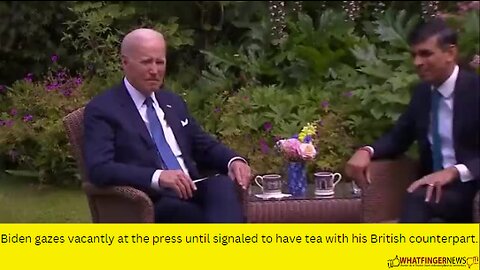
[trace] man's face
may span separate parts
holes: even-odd
[[[145,95],[149,95],[160,88],[163,83],[166,69],[166,53],[165,42],[158,39],[152,39],[138,44],[126,55],[122,56],[122,62],[125,75],[129,81],[134,87]]]
[[[411,46],[411,52],[412,58],[418,74],[421,79],[430,83],[437,83],[435,84],[443,83],[448,77],[455,62],[456,52],[456,47],[452,45],[446,48],[441,48],[438,43],[438,36],[434,36],[421,43]]]

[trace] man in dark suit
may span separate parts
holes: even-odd
[[[135,187],[148,193],[155,205],[156,222],[173,222],[177,223],[200,222],[243,222],[242,206],[236,190],[236,183],[246,189],[251,178],[251,170],[244,159],[203,131],[188,111],[186,104],[181,97],[162,88],[166,67],[166,44],[162,34],[150,29],[137,29],[126,35],[121,45],[122,64],[125,76],[121,84],[93,98],[86,107],[84,116],[85,132],[84,156],[91,181],[98,185],[125,185]],[[191,180],[200,178],[199,167],[217,170],[220,175],[210,177],[206,180],[195,183]]]
[[[391,131],[386,134],[372,145],[360,148],[351,158],[346,165],[346,174],[353,178],[361,186],[367,185],[369,180],[366,169],[371,159],[391,158],[403,153],[417,140],[423,177],[412,183],[407,190],[400,222],[471,222],[473,198],[480,185],[480,77],[476,74],[460,69],[456,63],[457,55],[457,34],[440,19],[435,19],[416,28],[408,38],[414,63],[422,82],[416,86],[410,103]]]

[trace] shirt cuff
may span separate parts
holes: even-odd
[[[374,151],[373,147],[369,146],[365,146],[361,148],[365,149],[370,152],[370,156],[373,157],[374,153]]]
[[[159,178],[163,170],[156,170],[152,176],[151,185],[151,187],[155,190],[160,191],[161,189],[159,185]]]
[[[247,165],[248,163],[244,158],[240,157],[235,157],[233,158],[229,161],[227,166],[227,170],[231,169],[230,168],[231,163],[236,160],[240,160],[246,163]]]
[[[470,171],[468,169],[464,164],[456,164],[458,165],[454,165],[454,166],[457,170],[459,173],[461,182],[465,182],[473,180],[474,178]]]

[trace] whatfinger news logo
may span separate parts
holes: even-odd
[[[474,256],[468,257],[464,256],[460,257],[452,256],[448,257],[444,256],[414,256],[403,257],[397,255],[395,258],[387,260],[388,268],[401,267],[410,267],[414,266],[421,267],[431,266],[450,267],[468,267],[468,269],[475,265],[479,265],[479,256]]]

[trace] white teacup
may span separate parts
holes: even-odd
[[[315,174],[314,172],[315,182],[315,195],[320,196],[333,196],[334,194],[334,189],[335,187],[342,178],[342,176],[340,173],[322,172],[316,172]]]
[[[266,175],[260,176],[260,175],[255,177],[255,182],[262,190],[263,194],[270,194],[268,195],[277,194],[282,194],[282,176],[277,174],[268,174]]]

